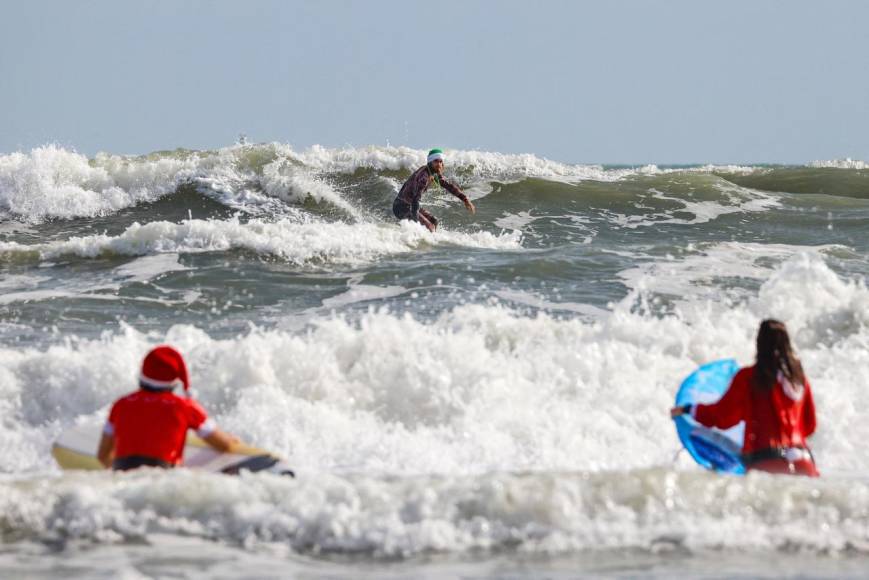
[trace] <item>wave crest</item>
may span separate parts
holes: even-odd
[[[75,237],[62,241],[31,245],[14,242],[0,242],[0,260],[15,262],[71,256],[90,258],[106,255],[136,256],[163,253],[184,253],[244,250],[277,257],[298,265],[337,264],[351,265],[371,262],[383,256],[402,253],[425,247],[447,245],[494,249],[517,249],[521,247],[521,236],[517,231],[497,235],[482,231],[471,233],[441,231],[431,234],[420,225],[405,221],[398,224],[348,224],[343,222],[295,221],[284,219],[272,222],[255,219],[243,223],[237,217],[229,220],[185,220],[180,223],[157,221],[144,224],[134,223],[118,236],[98,235]]]

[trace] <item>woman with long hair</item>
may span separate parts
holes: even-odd
[[[819,475],[806,439],[816,430],[816,420],[812,391],[799,359],[795,355],[785,325],[780,321],[769,319],[761,323],[757,337],[756,365],[740,369],[734,377],[727,391],[717,403],[706,405],[701,404],[674,407],[670,412],[673,417],[689,412],[696,421],[706,426],[727,429],[745,420],[745,437],[742,450],[742,457],[747,469],[777,473],[812,476]]]

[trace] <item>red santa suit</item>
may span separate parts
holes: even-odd
[[[819,475],[807,444],[807,438],[815,431],[816,425],[815,411],[811,388],[806,378],[804,386],[794,385],[780,372],[774,385],[767,389],[753,386],[752,381],[755,370],[754,366],[743,368],[735,375],[728,390],[717,403],[707,405],[699,404],[690,409],[692,416],[702,425],[724,429],[732,427],[741,421],[745,421],[745,435],[742,452],[746,469],[813,476]]]

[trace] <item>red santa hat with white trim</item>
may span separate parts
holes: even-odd
[[[182,355],[173,347],[166,345],[161,345],[152,349],[144,358],[140,378],[140,385],[150,389],[163,390],[171,390],[182,384],[185,391],[189,391],[189,380],[187,368]]]

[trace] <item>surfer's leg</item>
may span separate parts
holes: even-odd
[[[433,225],[437,226],[438,224],[438,220],[432,213],[425,209],[420,208],[419,212],[427,218]]]
[[[436,224],[433,224],[426,216],[427,212],[420,207],[418,200],[413,202],[410,207],[412,217],[411,219],[425,226],[430,232],[434,232],[436,228]]]
[[[433,231],[437,228],[438,223],[438,219],[432,214],[427,210],[420,208],[419,211],[420,220],[423,224],[422,220],[423,218],[431,224],[430,230]]]
[[[434,232],[436,229],[436,225],[431,222],[420,212],[418,215],[418,221],[427,228],[430,232]]]

